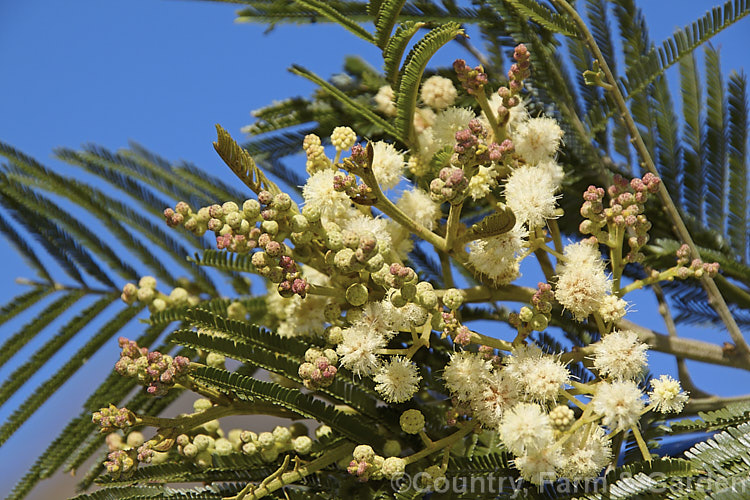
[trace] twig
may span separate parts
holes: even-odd
[[[684,357],[676,357],[679,379],[683,388],[691,394],[691,398],[705,398],[712,395],[701,390],[695,386],[690,375]],[[677,330],[666,299],[660,285],[655,284],[651,287],[659,304],[659,311],[663,318],[667,329],[669,337],[677,337]]]

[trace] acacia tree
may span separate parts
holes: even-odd
[[[747,98],[744,74],[721,75],[718,52],[704,42],[750,13],[748,1],[727,2],[658,46],[649,42],[643,17],[633,2],[590,0],[575,7],[563,0],[478,1],[463,7],[451,2],[301,2],[245,1],[240,19],[263,22],[334,22],[383,50],[382,72],[353,57],[344,63],[348,78],[325,79],[298,65],[291,70],[320,86],[312,97],[289,99],[256,111],[249,142],[241,146],[219,126],[215,149],[241,183],[228,183],[188,165],[176,165],[138,147],[114,153],[98,148],[58,151],[57,156],[110,183],[112,192],[65,177],[4,144],[0,229],[39,274],[29,290],[1,309],[3,323],[53,294],[56,300],[4,343],[0,358],[5,363],[66,309],[82,309],[0,387],[0,402],[5,402],[74,335],[119,302],[117,313],[0,427],[2,443],[97,350],[138,317],[147,321],[136,340],[121,338],[122,355],[110,375],[17,486],[10,498],[23,498],[37,482],[61,468],[76,469],[106,446],[106,453],[82,479],[82,491],[97,483],[104,489],[78,498],[339,498],[356,493],[365,497],[480,497],[480,493],[444,488],[453,478],[508,479],[481,493],[562,498],[574,496],[570,480],[591,498],[651,496],[744,498],[750,408],[745,397],[728,400],[703,392],[689,376],[685,359],[750,370],[750,350],[740,330],[748,324]],[[259,414],[318,421],[314,439],[298,424],[263,432],[252,427],[223,432],[218,418]],[[654,291],[667,333],[628,321],[629,293],[642,287]],[[106,240],[54,202],[63,196],[90,213],[139,261],[124,261]],[[680,323],[710,322],[730,333],[732,344],[720,345],[680,337]],[[679,377],[647,375],[646,349],[674,355]],[[431,58],[447,43],[460,43],[475,62],[457,61],[450,68],[431,67]],[[159,415],[185,390],[198,394],[194,413],[168,418]],[[664,75],[671,66],[679,66],[683,115],[678,119]],[[71,284],[62,286],[39,255],[37,245],[55,260]],[[250,296],[246,273],[261,275],[269,286],[267,295]],[[541,269],[537,288],[519,285],[519,271]],[[283,160],[303,149],[306,175]],[[695,446],[683,433],[722,431]],[[469,27],[479,30],[484,47],[473,46],[464,36]],[[589,492],[586,481],[605,478],[606,488]],[[697,48],[704,47],[705,75],[697,71]],[[668,454],[658,446],[667,437],[677,443]],[[236,295],[225,299],[218,290],[228,282]],[[154,259],[154,247],[174,260]],[[203,482],[198,489],[169,484]],[[175,279],[177,265],[190,278]],[[123,192],[139,206],[121,202]]]

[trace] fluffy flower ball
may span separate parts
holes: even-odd
[[[380,88],[374,98],[377,110],[387,116],[396,116],[397,110],[393,102],[395,97],[393,89],[388,85],[387,85]]]
[[[527,224],[531,227],[536,227],[544,225],[547,219],[556,217],[555,213],[558,196],[555,194],[559,187],[547,171],[534,166],[525,165],[514,170],[508,178],[505,184],[505,196],[507,205],[514,213],[519,223]]]
[[[456,99],[458,94],[456,89],[450,79],[435,75],[427,79],[422,83],[421,96],[422,100],[426,105],[439,110],[452,106]]]
[[[554,434],[549,417],[538,404],[531,403],[522,403],[517,404],[504,414],[500,428],[500,436],[507,449],[516,455],[522,455],[526,453],[541,450],[552,445],[554,438]]]
[[[652,390],[648,393],[650,401],[654,406],[656,411],[663,413],[680,412],[689,398],[687,393],[683,392],[679,382],[668,375],[662,375],[657,379],[651,379]]]
[[[627,429],[636,425],[640,418],[641,412],[644,408],[644,403],[642,399],[642,394],[635,382],[628,380],[616,381],[611,383],[603,382],[597,385],[596,392],[591,402],[596,413],[603,416],[603,424],[614,431]]]
[[[396,186],[401,178],[405,162],[404,157],[397,151],[393,145],[379,141],[373,144],[373,158],[372,167],[376,178],[383,189],[390,189]]]
[[[337,354],[341,357],[340,361],[341,365],[351,370],[358,375],[370,376],[375,373],[380,364],[377,352],[378,350],[384,348],[386,344],[386,340],[382,335],[377,332],[369,330],[359,325],[355,325],[342,331],[343,340],[337,348]]]
[[[516,152],[523,157],[526,162],[532,165],[551,158],[555,155],[559,148],[563,134],[562,130],[555,119],[547,117],[540,117],[538,118],[533,118],[519,124],[513,137]]]
[[[634,379],[641,375],[647,363],[646,349],[647,345],[639,341],[637,334],[632,331],[625,330],[621,331],[615,331],[604,337],[601,342],[594,346],[594,367],[604,376],[619,379]]]
[[[427,192],[418,188],[411,189],[413,190],[404,191],[401,197],[396,204],[405,214],[419,224],[430,230],[434,229],[437,221],[441,218],[441,213],[439,204],[433,201]]]
[[[583,321],[591,314],[599,310],[605,298],[611,291],[611,283],[604,272],[604,264],[597,248],[588,242],[584,241],[568,245],[564,251],[565,259],[560,267],[555,292],[555,297],[562,306],[570,311],[576,320]]]
[[[506,233],[488,238],[472,241],[469,245],[469,262],[476,271],[486,276],[497,285],[508,284],[519,276],[519,263],[517,257],[522,251],[526,232],[518,224],[514,229]]]
[[[473,353],[463,351],[452,354],[449,362],[445,367],[443,374],[443,378],[449,391],[458,399],[464,401],[470,400],[472,395],[477,389],[481,381],[489,376],[491,367],[490,362]]]
[[[376,390],[382,395],[384,400],[390,403],[401,403],[411,399],[418,389],[421,378],[418,372],[417,367],[413,362],[403,357],[393,357],[381,367],[373,379],[376,383]]]

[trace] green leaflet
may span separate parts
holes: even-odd
[[[250,155],[234,141],[227,131],[217,124],[216,126],[218,137],[217,141],[213,143],[214,147],[219,155],[235,174],[256,194],[263,190],[269,191],[274,195],[279,194],[281,191],[276,184],[269,180],[257,166]]]
[[[399,14],[407,0],[383,0],[378,7],[374,22],[375,26],[376,36],[375,41],[376,45],[382,49],[386,47],[389,42],[390,36]]]
[[[429,31],[411,50],[407,56],[400,72],[395,97],[397,114],[395,121],[398,132],[397,137],[405,138],[409,144],[414,144],[413,129],[413,118],[416,106],[421,79],[428,62],[441,47],[459,35],[465,35],[463,30],[458,23],[447,23],[438,26]]]
[[[294,74],[304,77],[320,86],[324,90],[352,112],[360,116],[364,119],[382,129],[385,133],[401,139],[402,138],[397,129],[386,120],[372,112],[368,107],[363,104],[356,101],[334,86],[308,70],[298,65],[293,65],[290,70]]]
[[[394,87],[397,85],[399,74],[398,74],[402,58],[411,39],[418,31],[426,25],[426,23],[420,22],[413,22],[409,21],[400,25],[392,37],[391,36],[383,50],[384,70],[387,81]]]
[[[232,394],[241,399],[250,401],[256,398],[281,406],[305,418],[311,418],[325,423],[335,430],[355,441],[377,444],[381,444],[383,438],[373,433],[367,422],[357,416],[344,413],[296,389],[290,389],[268,382],[210,367],[203,367],[196,370],[193,374],[194,378],[227,394]]]
[[[547,29],[553,32],[562,34],[566,36],[573,37],[577,37],[577,29],[574,23],[566,17],[556,13],[544,5],[534,0],[506,0],[511,4],[523,15]]]

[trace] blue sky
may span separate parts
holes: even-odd
[[[133,140],[172,160],[185,159],[234,183],[234,178],[215,153],[211,144],[215,137],[214,123],[219,123],[238,138],[241,127],[252,122],[249,112],[274,100],[296,95],[309,95],[313,85],[285,71],[291,63],[299,63],[326,77],[340,70],[343,56],[356,53],[379,65],[379,51],[338,27],[323,25],[295,27],[281,26],[266,35],[262,26],[233,23],[235,5],[195,2],[132,0],[128,2],[73,0],[64,3],[29,0],[22,2],[0,2],[0,59],[4,68],[0,82],[0,138],[61,172],[72,172],[72,168],[52,158],[53,149],[60,146],[75,147],[92,142],[114,150]],[[0,450],[3,478],[17,478],[64,423],[57,415],[72,416],[90,388],[86,380],[111,363],[115,350],[112,345],[103,355],[93,359],[87,373],[74,379],[27,425]],[[654,42],[658,42],[704,13],[714,3],[700,0],[652,0],[642,2]],[[724,69],[748,68],[750,32],[747,19],[714,40],[721,48]],[[24,289],[13,282],[14,278],[33,275],[5,243],[1,243],[0,304]],[[750,378],[737,372],[708,370],[695,365],[694,379],[715,381],[705,387],[727,394],[737,394]],[[644,294],[645,303],[637,305],[636,320],[663,331],[661,318],[656,315],[649,296]],[[674,371],[673,361],[653,354],[654,371]],[[694,330],[689,333],[720,343],[726,337],[720,333]],[[467,55],[451,47],[439,55],[442,63]],[[0,337],[10,336],[21,323],[16,322],[0,327]],[[0,496],[8,491],[11,485],[6,479],[0,485]],[[0,369],[0,379],[8,375],[10,367]],[[45,374],[37,374],[31,383],[43,381]],[[13,398],[7,405],[19,404],[22,398]],[[0,420],[8,415],[7,409],[0,409]],[[732,374],[729,384],[724,377],[720,374]]]

